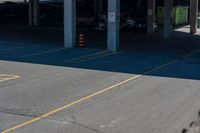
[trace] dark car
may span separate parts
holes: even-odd
[[[60,3],[56,3],[44,2],[40,4],[40,23],[45,24],[49,23],[52,24],[52,23],[55,24],[63,23],[63,5]]]
[[[91,15],[87,13],[82,13],[84,12],[80,13],[77,13],[77,19],[76,17],[77,25],[77,26],[82,27],[94,27],[95,23],[95,21],[94,16]]]
[[[127,15],[125,15],[121,14],[120,17],[120,30],[123,31],[128,30],[132,30],[134,27],[135,22],[132,18]],[[107,19],[106,15],[102,15],[98,20],[97,18],[97,24],[96,22],[95,29],[98,30],[106,30],[107,28]]]

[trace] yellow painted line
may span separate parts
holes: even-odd
[[[46,118],[54,114],[64,110],[72,106],[85,101],[90,99],[98,95],[111,90],[114,88],[115,88],[128,82],[141,77],[143,75],[139,75],[135,76],[126,80],[121,82],[109,87],[97,92],[82,98],[71,103],[64,106],[58,108],[42,115],[38,117],[31,119],[23,123],[11,128],[4,131],[1,133],[6,133],[17,130],[17,129],[22,128],[33,123],[45,118]]]
[[[111,86],[96,92],[91,94],[87,96],[77,100],[73,102],[63,106],[55,109],[42,115],[31,119],[25,122],[10,128],[1,132],[2,133],[8,133],[24,127],[34,123],[51,116],[55,114],[56,113],[60,112],[69,108],[80,103],[84,102],[93,98],[96,96],[97,96],[106,92],[110,91],[114,89],[117,89],[117,87],[121,86],[129,82],[140,78],[144,76],[142,75],[148,74],[155,71],[167,66],[176,62],[180,60],[181,59],[176,59],[169,62],[155,68],[149,71],[145,72],[141,75],[138,75],[127,79]],[[200,49],[199,52],[196,51],[185,56],[191,55],[190,56],[200,52]]]
[[[0,50],[1,52],[6,51],[12,50],[15,49],[23,48],[25,46],[18,46],[9,48],[1,49]]]
[[[196,50],[198,51],[195,51],[182,57],[182,58],[186,58],[191,56],[200,52],[200,50]]]
[[[2,82],[15,79],[21,77],[16,75],[0,74],[0,75],[0,82]]]
[[[115,52],[104,54],[99,56],[93,57],[90,58],[77,61],[76,63],[80,63],[93,60],[98,59],[105,57],[106,57],[117,54],[123,52],[121,51],[117,51],[119,52]]]
[[[82,56],[69,59],[65,60],[65,62],[71,62],[83,59],[88,58],[92,56],[94,56],[102,54],[107,52],[109,51],[105,50],[103,51],[97,52],[89,54]]]
[[[7,41],[0,41],[0,45],[1,44],[5,43],[4,44],[6,43],[19,45],[23,45],[27,43],[28,42],[19,42]],[[18,41],[22,41],[20,40],[15,40]]]
[[[68,48],[60,48],[56,49],[45,51],[32,54],[21,56],[25,58],[26,57],[36,56],[44,54],[46,54],[59,51],[67,49]]]

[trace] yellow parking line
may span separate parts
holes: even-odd
[[[26,57],[36,56],[44,54],[46,54],[59,51],[67,49],[68,48],[59,48],[57,49],[49,50],[41,52],[35,53],[33,54],[21,56],[25,58]]]
[[[7,51],[15,49],[24,48],[24,46],[18,46],[9,48],[1,49],[0,50],[1,52],[6,51]]]
[[[98,95],[111,90],[114,88],[115,88],[128,82],[141,77],[143,75],[139,75],[135,76],[126,80],[111,86],[102,90],[87,96],[73,102],[64,106],[58,108],[42,115],[38,117],[31,119],[27,121],[12,128],[6,130],[1,133],[6,133],[17,130],[17,129],[22,128],[33,123],[45,118],[46,118],[54,114],[64,110],[72,106],[85,101],[90,99]]]
[[[2,82],[15,79],[20,77],[21,76],[14,75],[4,74],[0,74],[0,82]]]
[[[186,58],[191,56],[200,52],[200,50],[196,50],[198,51],[195,51],[182,57],[182,58]]]
[[[39,121],[50,116],[54,115],[56,113],[60,112],[69,108],[73,106],[86,101],[99,95],[117,88],[118,87],[123,85],[129,82],[140,78],[144,76],[142,75],[150,74],[150,73],[155,71],[172,64],[180,60],[181,59],[176,59],[174,60],[173,60],[160,66],[159,66],[140,75],[134,76],[125,80],[111,86],[103,89],[94,93],[91,94],[87,96],[77,100],[73,102],[63,106],[55,109],[55,110],[50,111],[42,115],[31,119],[27,121],[16,126],[10,128],[1,132],[2,133],[8,133],[24,127]],[[192,55],[200,52],[200,49],[199,52],[193,52],[182,57],[184,57],[190,55],[190,56]]]
[[[102,54],[108,52],[107,50],[102,50],[104,51],[101,51],[89,54],[82,56],[69,59],[65,60],[65,62],[71,62],[83,59],[93,56]]]
[[[117,52],[107,53],[103,55],[98,56],[94,57],[96,56],[90,58],[81,60],[76,62],[76,63],[80,63],[93,60],[98,59],[105,57],[106,57],[117,54],[122,52],[123,51],[119,51]]]

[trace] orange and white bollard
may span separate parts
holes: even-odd
[[[84,47],[85,43],[85,38],[84,34],[79,34],[78,47]]]

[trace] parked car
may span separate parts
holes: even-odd
[[[52,3],[54,2],[50,3],[44,2],[40,4],[40,14],[39,19],[40,17],[40,23],[44,24],[48,23],[52,23],[51,24],[53,23],[55,24],[59,23],[63,23],[63,4],[61,3]]]
[[[134,32],[135,31],[140,32],[146,32],[147,30],[147,18],[139,18],[135,20]],[[157,22],[154,22],[154,31],[157,32],[158,30]]]
[[[124,22],[121,22],[121,28],[119,29],[124,30],[133,30],[134,27],[136,22],[135,21],[135,20],[129,17],[127,18],[126,18]]]
[[[134,28],[135,22],[132,18],[125,16],[121,16],[120,19],[120,30],[130,30]],[[107,19],[106,15],[102,15],[102,17],[101,15],[99,19],[98,19],[96,24],[95,27],[96,30],[106,30],[107,28]]]
[[[107,19],[106,15],[104,15],[100,16],[98,19],[94,20],[96,21],[95,27],[95,31],[96,30],[102,31],[107,29]]]
[[[1,16],[0,19],[0,23],[7,23],[5,24],[12,23],[23,23],[28,21],[28,5],[24,3],[19,3],[9,2],[5,2],[0,4],[0,12]]]

